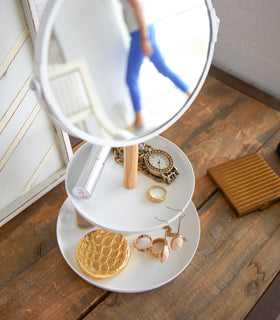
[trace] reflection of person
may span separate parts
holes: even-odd
[[[161,74],[168,78],[180,89],[188,95],[190,94],[187,84],[186,84],[167,66],[156,42],[155,29],[149,18],[147,10],[147,6],[144,5],[145,0],[127,0],[122,0],[124,16],[131,39],[128,58],[126,80],[130,93],[135,113],[135,118],[134,127],[138,128],[142,126],[141,109],[141,102],[138,82],[139,72],[145,56],[147,56]],[[147,1],[153,1],[151,0],[146,0]]]

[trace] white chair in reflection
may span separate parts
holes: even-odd
[[[84,58],[69,62],[50,66],[48,71],[50,84],[51,88],[56,100],[62,111],[69,121],[80,129],[90,134],[98,137],[111,139],[118,134],[119,129],[115,125],[107,116],[102,107],[89,72]]]

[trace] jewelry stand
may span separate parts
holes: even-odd
[[[93,118],[81,118],[81,124],[86,130],[79,129],[77,124],[68,119],[68,109],[63,95],[59,96],[63,101],[58,103],[51,85],[50,67],[48,59],[49,45],[53,27],[56,26],[56,36],[61,30],[61,39],[66,40],[59,43],[65,45],[65,53],[71,53],[66,61],[72,61],[73,48],[83,49],[78,56],[86,57],[84,53],[91,53],[86,59],[86,65],[92,65],[93,50],[89,50],[83,45],[88,44],[85,37],[76,37],[76,41],[64,36],[64,31],[71,27],[76,32],[75,23],[84,20],[84,16],[79,20],[68,19],[75,5],[82,5],[60,0],[49,0],[42,16],[35,46],[33,89],[37,92],[38,97],[54,124],[72,135],[88,142],[79,149],[70,161],[67,168],[65,181],[68,197],[60,211],[57,223],[57,239],[62,254],[69,266],[81,277],[94,285],[107,290],[121,292],[140,292],[150,290],[165,284],[173,279],[183,271],[192,259],[197,249],[200,235],[200,226],[197,212],[191,201],[194,189],[194,175],[192,167],[186,155],[173,143],[157,135],[166,130],[179,119],[192,103],[202,87],[211,64],[219,25],[219,21],[210,0],[202,0],[198,7],[199,21],[198,36],[200,40],[201,20],[205,26],[202,41],[207,41],[204,52],[204,58],[199,67],[199,73],[191,95],[183,106],[172,111],[170,115],[161,122],[154,116],[153,121],[153,128],[143,136],[135,136],[116,126],[103,107],[109,103],[100,101],[90,72],[83,73],[81,67],[78,71],[80,82],[85,84],[85,88],[76,94],[80,97],[79,113],[90,105],[90,115],[94,115],[97,127],[90,125],[87,121]],[[127,267],[115,277],[104,280],[95,280],[86,276],[77,265],[75,254],[79,242],[84,235],[95,228],[100,228],[119,233],[126,234],[127,240],[131,247],[131,257]],[[180,174],[170,185],[163,185],[167,192],[167,198],[159,203],[152,202],[147,196],[147,190],[158,183],[141,173],[137,174],[137,164],[138,144],[144,141],[156,149],[163,150],[171,155]],[[112,152],[108,157],[93,193],[89,199],[77,199],[71,193],[91,149],[91,144],[125,147],[125,168],[115,162]],[[152,238],[165,236],[164,226],[169,225],[175,228],[178,226],[178,219],[182,212],[186,213],[181,226],[181,232],[188,240],[178,252],[171,250],[169,259],[164,264],[147,252],[142,253],[132,248],[132,244],[139,234],[148,233]],[[76,211],[91,225],[87,228],[79,227],[76,218]],[[93,63],[96,69],[106,73],[107,78],[112,78],[102,69],[99,57]],[[184,12],[193,14],[192,2],[188,4]],[[82,3],[85,9],[91,8],[93,2],[89,0]],[[55,20],[59,11],[58,20],[64,26],[60,30]],[[90,19],[90,31],[88,36],[92,38],[92,19]],[[109,28],[98,28],[97,31],[104,30]],[[66,76],[69,76],[68,63]],[[193,0],[193,4],[197,5],[197,0]],[[84,94],[88,101],[84,103]],[[101,37],[102,41],[109,38]],[[105,89],[106,96],[109,90]]]
[[[192,167],[188,159],[181,149],[165,138],[158,136],[146,142],[155,148],[163,150],[171,154],[180,174],[170,185],[158,183],[141,173],[138,174],[137,188],[127,190],[122,183],[125,168],[115,162],[113,154],[110,154],[105,164],[102,174],[90,199],[79,199],[74,197],[71,192],[72,189],[90,150],[91,145],[87,143],[78,150],[70,161],[67,171],[65,180],[68,197],[60,211],[57,224],[57,237],[59,247],[64,258],[71,268],[82,278],[98,287],[111,291],[122,292],[142,292],[156,288],[167,283],[179,275],[188,265],[196,252],[200,236],[200,226],[198,214],[191,200],[194,189],[194,175]],[[102,280],[92,279],[82,272],[76,261],[75,254],[78,243],[85,234],[99,228],[126,234],[127,240],[131,247],[131,257],[127,267],[118,275],[110,279]],[[185,211],[186,217],[182,220],[181,232],[188,240],[179,251],[171,251],[169,259],[163,264],[149,253],[142,253],[133,248],[133,243],[139,234],[148,233],[154,238],[165,236],[162,228],[168,224],[177,230],[178,218],[181,213],[171,209],[179,209]],[[162,185],[167,191],[167,199],[160,203],[155,203],[149,200],[146,194],[147,190],[154,185]],[[93,225],[86,228],[77,226],[76,209],[82,217]]]

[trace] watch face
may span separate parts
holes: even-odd
[[[173,161],[170,155],[167,153],[161,150],[153,150],[149,152],[148,152],[145,157],[145,164],[147,165],[148,169],[156,173],[164,173],[168,172],[172,169],[173,165]]]

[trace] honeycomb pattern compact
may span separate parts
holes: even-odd
[[[87,234],[82,238],[78,245],[76,252],[76,258],[80,267],[86,274],[95,279],[105,279],[110,278],[118,274],[126,267],[130,257],[130,248],[124,236],[120,234],[114,233],[100,229],[98,229]]]
[[[264,209],[273,203],[280,200],[280,179],[276,173],[272,169],[261,157],[257,152],[250,154],[209,169],[207,173],[216,185],[222,191],[226,198],[235,210],[239,216],[258,210]]]

